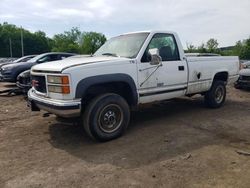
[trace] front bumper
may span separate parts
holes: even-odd
[[[237,80],[239,81],[235,82],[235,87],[242,88],[250,88],[250,81],[246,80]]]
[[[0,81],[7,82],[14,82],[15,79],[14,79],[12,75],[8,73],[9,74],[1,73],[0,71]]]
[[[23,84],[18,81],[17,80],[16,84],[18,88],[23,89],[28,91],[32,86],[30,85],[32,84]]]
[[[80,116],[81,108],[81,100],[57,100],[44,97],[36,94],[34,90],[32,89],[30,89],[28,93],[28,106],[32,108],[30,109],[33,111],[41,110],[39,109],[44,110],[53,114],[57,115],[61,117],[76,117]]]

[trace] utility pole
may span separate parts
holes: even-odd
[[[10,50],[10,55],[12,59],[12,43],[11,38],[9,38],[9,42]]]
[[[22,56],[24,56],[24,52],[23,41],[23,30],[21,26],[21,46],[22,52]]]

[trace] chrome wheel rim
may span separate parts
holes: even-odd
[[[221,86],[220,86],[216,88],[215,93],[215,99],[217,103],[221,103],[223,101],[224,95],[224,88]]]
[[[114,104],[110,104],[106,106],[100,111],[98,118],[98,121],[99,127],[102,131],[106,133],[110,133],[114,132],[119,129],[123,121],[124,116],[123,115],[122,109],[118,105]]]

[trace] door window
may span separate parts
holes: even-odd
[[[63,54],[61,55],[60,56],[61,61],[62,60],[71,56],[73,55]]]
[[[49,56],[50,60],[50,61],[54,61],[59,60],[61,59],[59,55],[55,54],[53,54]]]
[[[159,52],[160,57],[161,55],[162,61],[175,61],[180,60],[178,49],[174,36],[170,34],[164,34],[158,33],[160,34],[155,34],[151,40],[143,56],[141,61],[144,62],[150,62],[151,58],[151,57],[148,50],[156,48],[160,51]]]
[[[50,61],[50,57],[49,56],[45,56],[39,59],[38,60],[37,62],[40,63],[42,63]]]

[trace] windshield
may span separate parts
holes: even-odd
[[[24,59],[26,58],[24,57],[20,57],[22,58],[17,59],[12,62],[17,63],[23,60]]]
[[[37,55],[31,55],[29,56],[24,56],[20,58],[15,60],[16,61],[12,61],[15,63],[24,62],[26,62],[36,56]]]
[[[37,62],[37,60],[38,60],[43,57],[44,57],[44,54],[43,54],[36,56],[27,61],[28,62]]]
[[[122,57],[131,58],[135,58],[139,52],[139,51],[141,48],[149,33],[134,33],[136,34],[131,34],[123,35],[116,37],[112,38],[109,40],[102,46],[98,49],[94,55],[95,56],[99,56],[104,55]]]

